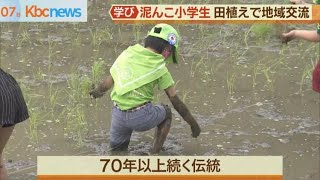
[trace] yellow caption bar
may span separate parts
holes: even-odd
[[[282,156],[118,156],[61,156],[38,156],[38,177],[43,179],[53,177],[82,177],[91,176],[97,179],[109,177],[111,176],[118,179],[122,179],[122,176],[131,176],[135,177],[144,176],[147,178],[156,178],[166,176],[166,178],[175,177],[182,177],[193,176],[200,179],[204,178],[206,176],[214,176],[219,179],[224,179],[227,177],[237,178],[252,177],[253,179],[256,177],[267,177],[273,179],[277,179],[282,177],[283,160]]]
[[[241,24],[264,23],[282,24],[286,23],[303,24],[307,24],[320,22],[320,7],[317,5],[285,5],[281,4],[277,5],[263,4],[252,5],[240,4],[208,4],[204,5],[194,4],[184,5],[170,4],[166,5],[138,4],[113,4],[109,11],[109,14],[115,23],[160,23],[158,21],[172,23],[195,24]]]

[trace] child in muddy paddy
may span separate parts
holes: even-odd
[[[145,40],[144,47],[138,44],[130,47],[123,51],[112,66],[110,70],[110,74],[97,88],[89,93],[94,98],[101,97],[109,89],[113,86],[111,97],[114,103],[112,110],[112,118],[110,134],[110,147],[111,151],[122,151],[127,150],[130,140],[132,132],[136,131],[140,132],[149,130],[156,127],[155,132],[153,146],[151,152],[158,153],[161,149],[170,129],[172,118],[172,113],[170,107],[166,105],[154,105],[150,102],[154,99],[154,94],[153,90],[155,86],[165,91],[172,104],[175,109],[190,126],[192,133],[192,137],[196,138],[200,133],[200,127],[189,111],[185,104],[179,98],[176,92],[173,80],[170,73],[166,67],[166,62],[172,62],[177,63],[177,50],[180,37],[177,31],[171,26],[167,24],[159,24],[152,28]]]
[[[5,167],[3,162],[2,155],[4,148],[8,140],[11,135],[14,128],[15,124],[19,123],[25,120],[29,117],[27,107],[23,97],[22,93],[18,84],[12,76],[5,72],[0,68],[0,180],[7,180],[7,171]]]
[[[286,33],[284,33],[281,35],[281,39],[283,43],[287,43],[287,42],[297,38],[302,39],[313,42],[320,42],[320,24],[317,25],[317,30],[309,30],[311,31],[305,30],[292,30]],[[313,90],[320,93],[320,60],[318,60],[318,62],[313,72],[312,81],[312,86]],[[307,4],[305,1],[301,0],[290,0],[291,3],[296,4]],[[314,0],[315,5],[316,4],[320,4],[320,0]]]

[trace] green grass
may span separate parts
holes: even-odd
[[[256,37],[261,38],[265,38],[269,36],[273,29],[273,25],[269,24],[253,24],[250,29],[251,31]]]

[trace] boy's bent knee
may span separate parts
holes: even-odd
[[[172,117],[172,113],[171,108],[167,105],[161,104],[164,108],[166,112],[165,120],[166,120],[170,119],[171,121]]]

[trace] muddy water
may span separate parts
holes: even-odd
[[[176,66],[170,64],[169,68],[177,84],[178,93],[193,113],[202,128],[202,132],[198,139],[192,139],[188,126],[175,111],[171,131],[160,155],[231,155],[280,155],[284,157],[284,180],[318,180],[319,176],[320,96],[311,90],[310,77],[311,70],[318,55],[318,45],[300,41],[290,42],[288,46],[282,46],[275,34],[288,26],[272,26],[270,31],[262,36],[250,31],[250,25],[176,25],[182,36],[180,64]],[[89,84],[94,83],[105,75],[119,53],[130,45],[143,42],[144,37],[151,25],[113,25],[107,13],[108,5],[97,1],[97,7],[90,6],[88,23],[25,23],[17,24],[9,23],[1,24],[1,67],[12,74],[20,82],[30,110],[31,119],[17,126],[6,148],[4,155],[10,174],[10,179],[36,179],[36,155],[107,155],[112,102],[107,94],[99,100],[92,100],[86,95],[87,89],[76,86],[89,80]],[[147,155],[151,146],[153,131],[142,133],[133,133],[128,155]],[[92,78],[92,68],[95,62],[103,61],[102,72],[97,78]],[[164,93],[159,91],[154,102],[169,103]],[[312,29],[313,25],[301,25],[294,27]]]

